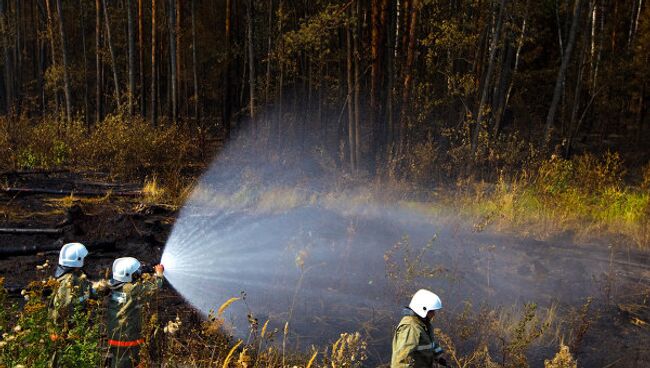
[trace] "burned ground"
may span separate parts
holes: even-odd
[[[461,312],[463,300],[496,307],[504,304],[534,302],[545,308],[556,306],[559,315],[568,316],[578,310],[589,297],[593,298],[588,313],[588,322],[581,326],[562,326],[577,348],[576,355],[581,366],[604,366],[646,367],[650,360],[647,343],[650,339],[650,255],[646,252],[612,241],[595,244],[574,244],[568,239],[556,239],[541,241],[500,234],[449,231],[439,234],[438,242],[453,242],[459,246],[434,249],[432,256],[435,262],[446,265],[447,317],[443,324],[453,322],[452,316]],[[0,275],[5,278],[5,286],[16,295],[27,282],[48,277],[53,269],[36,270],[47,260],[50,265],[56,264],[59,247],[66,242],[79,241],[89,246],[91,251],[85,271],[94,279],[106,276],[115,257],[130,255],[150,264],[158,262],[178,212],[168,206],[142,203],[141,197],[128,194],[139,190],[141,184],[110,184],[109,178],[97,173],[48,172],[44,173],[9,173],[3,178],[6,188],[43,188],[60,190],[64,194],[3,191],[0,195],[0,229],[52,229],[51,234],[0,234]],[[397,318],[395,313],[379,308],[373,322],[377,325],[366,330],[373,351],[371,361],[377,364],[386,360],[392,326]],[[319,328],[335,334],[367,323],[370,318],[354,320],[366,312],[363,308],[353,311],[343,306],[324,305]],[[165,319],[171,319],[177,314],[194,319],[196,315],[173,290],[167,288],[161,295],[159,306]],[[557,350],[557,341],[549,341],[531,350],[531,366],[541,366],[542,360]],[[392,224],[377,222],[356,224],[370,232],[383,232],[390,238]],[[423,230],[422,234],[411,234],[414,242],[424,239],[428,234]],[[324,212],[311,213],[326,222]],[[331,228],[345,231],[344,222]],[[309,340],[298,331],[294,337]],[[259,311],[261,319],[267,311]],[[315,210],[306,210],[301,217]]]

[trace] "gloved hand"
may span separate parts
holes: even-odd
[[[164,266],[161,264],[159,264],[154,266],[154,269],[156,276],[161,277],[163,277],[164,270]]]
[[[444,367],[448,367],[446,359],[445,359],[442,357],[441,357],[436,360],[437,364]]]

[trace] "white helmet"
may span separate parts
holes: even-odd
[[[442,304],[440,299],[437,295],[430,291],[424,289],[420,289],[414,294],[410,303],[409,308],[419,316],[425,318],[429,310],[438,310],[442,308]]]
[[[112,270],[112,278],[117,281],[122,282],[133,282],[133,274],[137,272],[141,265],[139,261],[135,258],[131,257],[124,257],[116,259],[113,263]]]
[[[59,256],[59,265],[66,267],[81,268],[84,264],[84,258],[87,256],[88,252],[86,248],[83,244],[79,243],[69,243],[64,245],[61,249]]]

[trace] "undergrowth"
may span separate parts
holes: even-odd
[[[650,162],[640,169],[631,172],[619,154],[609,152],[599,155],[586,153],[567,159],[537,148],[516,135],[502,135],[496,138],[481,136],[475,155],[467,140],[468,131],[451,129],[440,132],[442,139],[431,139],[388,157],[386,165],[378,168],[376,180],[362,172],[353,175],[340,160],[336,160],[321,147],[310,153],[330,184],[336,201],[348,188],[371,187],[377,192],[369,195],[374,198],[418,202],[417,206],[431,213],[457,212],[472,219],[478,231],[490,226],[540,238],[569,234],[581,240],[590,240],[611,235],[621,235],[637,247],[650,246]],[[91,126],[79,121],[67,122],[57,117],[46,117],[38,121],[26,116],[0,118],[0,170],[68,167],[73,169],[105,172],[118,179],[138,181],[143,184],[143,202],[181,205],[193,189],[199,176],[218,147],[204,142],[217,140],[190,123],[182,124],[161,123],[155,127],[140,117],[112,115]],[[260,189],[259,178],[249,171],[244,158],[241,164],[244,182],[237,192],[208,197],[208,202],[231,206],[249,206],[252,202],[261,210],[279,210],[316,202],[317,196],[293,186]],[[346,203],[368,202],[367,192],[358,191],[346,199]],[[302,154],[295,153],[277,160],[300,163]],[[249,142],[256,148],[259,142]]]

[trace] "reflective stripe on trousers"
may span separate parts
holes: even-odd
[[[440,347],[435,343],[430,343],[432,344],[421,345],[417,346],[416,349],[417,351],[432,350],[433,350],[434,354],[437,354],[442,353],[443,349]]]
[[[139,340],[127,341],[113,340],[109,340],[108,343],[110,346],[117,347],[131,347],[138,346],[144,343],[144,339],[137,339]]]

